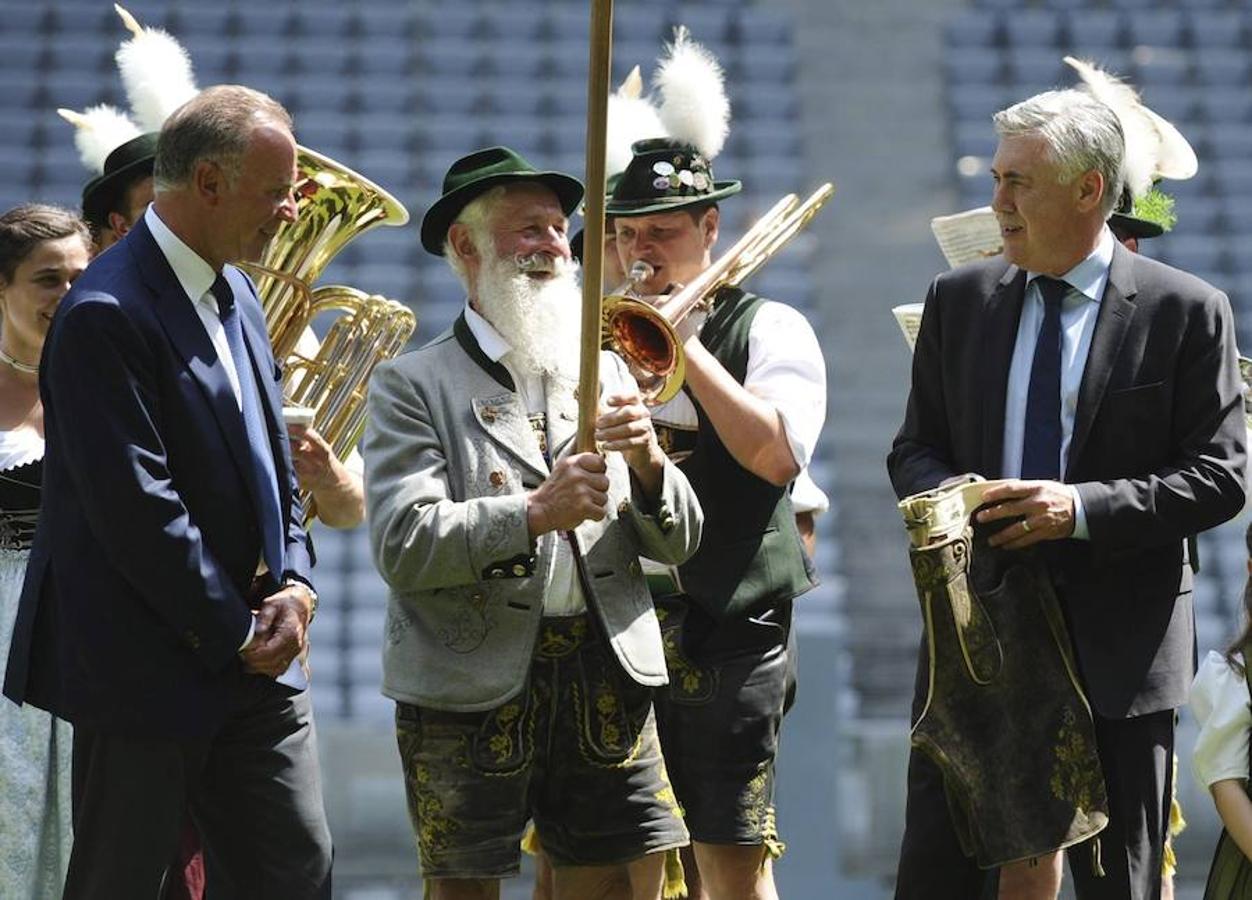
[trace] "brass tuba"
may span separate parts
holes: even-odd
[[[646,404],[658,405],[672,398],[682,388],[685,372],[685,357],[676,328],[695,309],[708,307],[715,294],[723,288],[736,287],[754,273],[796,234],[805,227],[834,193],[833,184],[825,183],[801,204],[796,194],[788,194],[777,202],[735,245],[690,283],[655,305],[627,293],[606,297],[603,308],[603,335],[605,345],[619,353],[635,376]],[[631,287],[648,276],[632,268]]]
[[[341,460],[349,454],[359,440],[365,424],[367,382],[376,364],[399,353],[416,327],[416,317],[406,305],[342,285],[311,287],[328,263],[353,238],[379,225],[404,225],[410,217],[402,204],[387,192],[344,165],[301,146],[297,158],[298,177],[296,187],[298,215],[295,221],[283,225],[270,243],[261,262],[240,265],[254,276],[276,360],[283,364],[283,389],[285,404],[314,408],[313,424]],[[341,311],[314,355],[297,348],[312,319],[325,311]],[[311,496],[302,494],[306,523],[315,514]]]

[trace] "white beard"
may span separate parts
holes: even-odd
[[[577,379],[579,370],[581,322],[581,295],[576,264],[559,258],[554,261],[554,278],[540,280],[521,273],[513,257],[500,258],[491,253],[478,274],[477,308],[510,346],[512,359],[525,370],[533,374]]]

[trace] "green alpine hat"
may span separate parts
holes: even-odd
[[[137,181],[152,175],[157,148],[158,132],[148,132],[131,139],[112,150],[106,158],[102,174],[89,181],[83,190],[82,199],[83,216],[89,223],[105,226],[108,213],[113,210],[122,193]]]
[[[572,214],[582,199],[584,188],[577,178],[558,172],[537,170],[519,154],[506,147],[498,146],[477,151],[454,162],[443,179],[443,195],[427,210],[421,225],[421,241],[424,248],[433,255],[442,256],[448,230],[462,210],[469,202],[496,185],[524,181],[536,181],[551,189],[558,197],[567,216]]]
[[[1177,222],[1173,198],[1154,185],[1146,194],[1137,198],[1132,197],[1128,189],[1124,192],[1117,210],[1109,217],[1108,224],[1118,238],[1131,237],[1146,239],[1157,237],[1171,230]]]
[[[698,204],[710,202],[738,193],[741,189],[740,181],[715,181],[709,160],[692,145],[666,138],[637,141],[632,147],[633,156],[612,194],[606,209],[607,216],[627,217],[669,212]]]

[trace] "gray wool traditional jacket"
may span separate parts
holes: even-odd
[[[551,531],[532,543],[527,528],[525,495],[550,474],[539,443],[506,370],[483,355],[463,318],[453,328],[422,348],[379,366],[371,381],[365,451],[368,522],[375,561],[390,590],[385,639],[383,694],[400,701],[451,711],[484,711],[504,702],[522,690],[536,641],[559,536]],[[588,606],[626,674],[640,684],[659,687],[668,681],[658,622],[638,559],[640,555],[675,565],[685,561],[698,547],[702,524],[701,508],[685,476],[667,460],[659,499],[653,505],[633,491],[633,481],[621,454],[609,453],[610,503],[605,520],[582,523],[575,531],[574,549]],[[577,404],[572,385],[548,394],[548,431],[554,458],[567,451],[576,427]],[[607,352],[601,356],[601,392],[634,384],[619,358]]]

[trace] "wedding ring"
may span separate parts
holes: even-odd
[[[1021,523],[1022,524],[1024,533],[1027,533],[1031,530],[1027,519],[1023,519]]]

